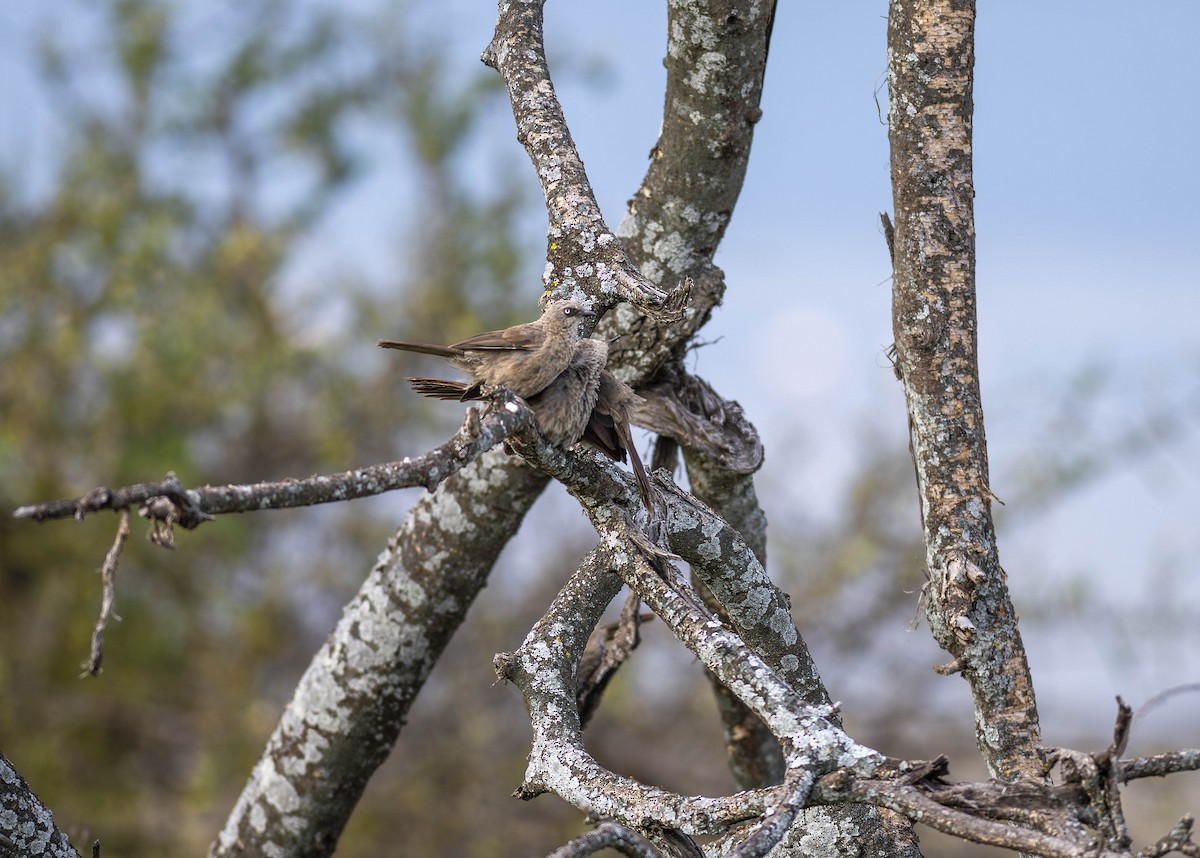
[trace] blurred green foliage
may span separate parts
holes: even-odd
[[[373,355],[380,334],[439,336],[526,316],[538,293],[535,279],[519,288],[523,245],[513,235],[529,189],[509,177],[480,190],[459,169],[484,105],[503,93],[485,68],[464,82],[443,74],[439,46],[408,31],[406,7],[393,3],[352,14],[332,5],[274,2],[176,4],[159,0],[108,0],[99,4],[59,3],[58,15],[78,14],[71,27],[43,30],[38,98],[51,105],[61,144],[48,188],[31,188],[23,162],[0,167],[0,507],[79,494],[96,485],[125,485],[177,473],[185,484],[251,481],[343,469],[418,450],[428,408],[403,406],[405,364]],[[107,854],[199,854],[216,834],[303,667],[400,517],[396,504],[227,518],[180,538],[173,554],[149,545],[137,520],[118,573],[118,615],[106,634],[105,671],[97,681],[77,678],[99,603],[98,566],[116,528],[111,515],[39,526],[0,515],[0,744],[80,845],[100,836]],[[389,282],[373,283],[350,270],[307,292],[288,288],[288,267],[320,231],[340,195],[372,175],[355,145],[366,134],[403,141],[395,150],[416,180],[419,233],[403,246],[405,264]],[[396,806],[386,788],[374,799]]]

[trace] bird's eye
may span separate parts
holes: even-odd
[[[574,316],[575,312],[574,308],[570,307],[566,307],[564,310],[564,315],[569,316]]]

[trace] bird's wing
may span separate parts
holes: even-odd
[[[533,350],[542,346],[546,336],[542,327],[534,323],[528,323],[501,330],[482,333],[454,343],[452,347],[465,351],[476,350]]]
[[[597,406],[593,411],[582,437],[583,441],[603,453],[611,459],[623,463],[627,461],[627,457],[624,445],[611,415]]]

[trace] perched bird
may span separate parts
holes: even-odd
[[[570,448],[582,438],[597,401],[603,371],[607,361],[608,343],[602,340],[587,338],[578,343],[573,357],[567,368],[545,389],[527,400],[536,417],[539,428],[548,441],[564,449]]]
[[[583,436],[597,400],[601,374],[607,359],[608,344],[601,340],[586,338],[577,343],[570,364],[544,390],[526,399],[535,416],[539,429],[549,442],[563,449],[571,448]],[[409,378],[410,385],[418,392],[430,398],[464,401],[480,398],[479,386],[430,378]]]
[[[651,486],[631,434],[631,415],[645,401],[603,367],[607,358],[607,342],[586,338],[577,345],[575,355],[567,369],[541,393],[527,399],[543,435],[552,443],[565,449],[581,440],[616,461],[630,463],[642,499],[648,511],[653,511]],[[478,385],[428,378],[409,378],[412,388],[425,396],[446,400],[466,401],[483,397]]]
[[[388,340],[378,341],[380,347],[434,355],[446,358],[454,366],[470,375],[475,382],[467,388],[477,395],[480,384],[502,385],[513,393],[527,400],[544,390],[567,369],[575,354],[577,344],[581,341],[580,319],[595,316],[575,302],[558,301],[547,304],[538,320],[497,331],[483,333],[446,346]]]

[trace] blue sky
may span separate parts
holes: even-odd
[[[1111,383],[1096,401],[1096,431],[1055,443],[1085,446],[1135,426],[1149,413],[1176,412],[1188,429],[1176,440],[1013,530],[999,529],[1001,553],[1017,601],[1037,598],[1044,580],[1077,576],[1119,601],[1137,602],[1155,567],[1175,563],[1188,574],[1178,598],[1200,604],[1200,531],[1193,501],[1200,486],[1200,333],[1200,173],[1196,161],[1196,42],[1200,34],[1200,4],[1190,0],[1129,4],[1011,0],[980,4],[977,25],[975,160],[981,371],[995,493],[1005,498],[1008,478],[1033,444],[1046,440],[1045,426],[1071,379],[1093,366]],[[717,261],[726,272],[730,291],[706,334],[721,341],[698,352],[693,367],[727,397],[740,400],[764,437],[774,474],[790,474],[817,513],[835,509],[868,425],[879,442],[904,450],[904,404],[883,354],[890,341],[889,266],[877,214],[891,209],[887,139],[874,98],[884,101],[886,3],[848,0],[835,3],[781,3],[747,183]],[[611,228],[643,175],[661,114],[665,4],[623,0],[593,4],[553,0],[547,6],[547,38],[566,114]],[[1067,661],[1052,658],[1053,630],[1028,629],[1045,717],[1102,711],[1106,730],[1115,692],[1136,702],[1171,684],[1200,678],[1178,671],[1200,653],[1194,635],[1172,651],[1134,638],[1124,660],[1113,659],[1102,628]],[[346,195],[289,271],[297,289],[347,265],[378,274],[398,263],[396,241],[412,219],[396,201],[412,193],[401,170],[387,166],[399,150],[393,140],[373,144],[379,174]],[[31,95],[19,61],[28,36],[56,4],[20,4],[0,11],[0,157],[43,165],[36,152],[54,150],[54,125]],[[457,69],[474,70],[496,17],[492,3],[454,1],[422,16],[426,26],[448,40]],[[504,104],[488,120],[474,167],[486,183],[490,169],[528,169]],[[787,498],[766,498],[768,517],[785,518]],[[784,347],[794,350],[799,369],[771,365]],[[600,84],[580,72],[598,59],[607,69]],[[531,261],[530,305],[539,293],[540,261]],[[529,241],[539,247],[544,223],[534,223]]]

